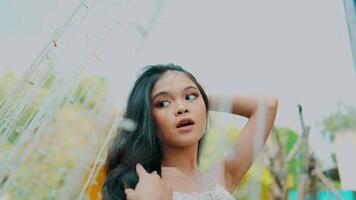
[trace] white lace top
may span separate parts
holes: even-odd
[[[218,184],[217,183],[215,187],[213,190],[204,192],[200,192],[186,193],[173,191],[173,200],[235,200],[234,198],[225,188]]]

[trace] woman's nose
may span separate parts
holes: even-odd
[[[181,115],[185,113],[189,113],[189,111],[187,107],[183,105],[180,105],[177,110],[176,112],[176,116],[177,116]]]

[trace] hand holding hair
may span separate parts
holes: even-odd
[[[166,184],[160,177],[155,170],[152,173],[148,173],[140,163],[139,162],[136,166],[136,171],[139,177],[139,180],[137,184],[135,189],[134,189],[129,188],[125,189],[125,192],[127,200],[155,200],[159,199],[166,200],[172,200],[173,190],[173,189]]]

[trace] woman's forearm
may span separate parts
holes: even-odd
[[[235,95],[231,96],[223,95],[211,95],[207,98],[209,98],[209,102],[210,110],[214,111],[227,112],[249,118],[254,114],[256,113],[259,105],[259,101],[263,99],[262,103],[268,108],[274,108],[277,106],[278,102],[277,98],[273,97],[248,96],[246,95]]]

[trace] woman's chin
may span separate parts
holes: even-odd
[[[196,134],[179,133],[177,133],[181,135],[179,135],[179,139],[177,138],[178,139],[175,143],[179,146],[189,146],[193,145],[198,144],[199,140],[202,138],[204,134],[201,134],[200,136]]]

